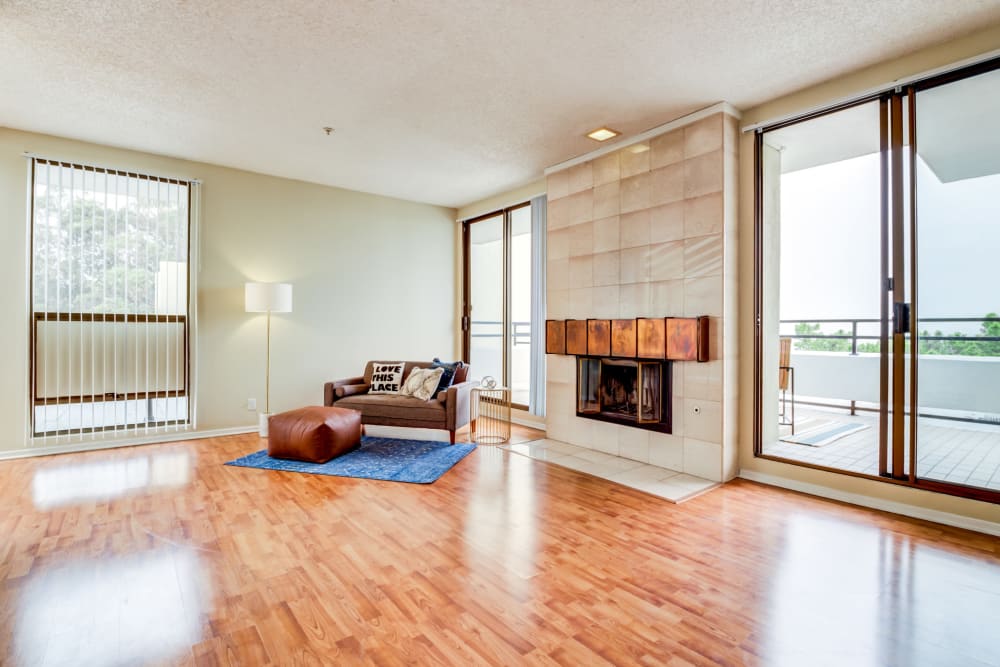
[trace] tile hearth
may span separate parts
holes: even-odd
[[[716,482],[691,475],[625,458],[619,457],[552,439],[543,439],[524,443],[503,445],[499,447],[510,452],[572,469],[624,485],[678,503],[688,500],[719,486]]]

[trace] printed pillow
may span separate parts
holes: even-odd
[[[405,363],[400,362],[398,363],[374,363],[372,373],[369,394],[398,394],[401,383]]]
[[[434,358],[433,362],[430,368],[441,368],[443,371],[440,382],[435,392],[435,396],[439,392],[445,390],[453,384],[454,377],[457,369],[465,364],[461,361],[451,362],[443,362],[438,358]]]
[[[403,385],[399,390],[399,394],[403,396],[411,396],[425,401],[436,395],[436,390],[443,372],[441,368],[433,369],[413,368],[410,374]]]

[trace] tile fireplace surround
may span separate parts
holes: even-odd
[[[547,319],[600,319],[710,316],[709,362],[672,362],[672,432],[668,434],[576,417],[576,357],[547,354],[547,436],[552,439],[718,481],[727,481],[737,474],[736,411],[736,277],[737,119],[728,105],[721,104],[662,126],[664,131],[608,153],[603,150],[548,170]]]

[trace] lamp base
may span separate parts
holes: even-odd
[[[272,413],[267,413],[261,412],[258,416],[259,421],[258,425],[259,435],[264,438],[268,437],[268,420]]]

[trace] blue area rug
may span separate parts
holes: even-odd
[[[265,449],[227,463],[225,465],[337,476],[426,484],[433,483],[457,463],[476,448],[473,444],[452,444],[441,442],[364,436],[359,449],[321,464],[288,460],[269,457]]]

